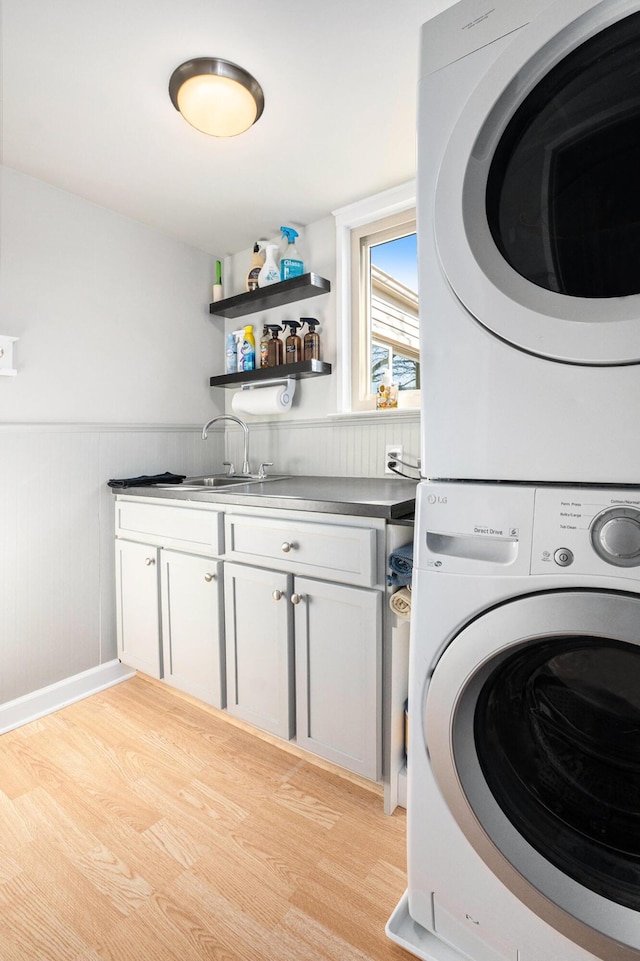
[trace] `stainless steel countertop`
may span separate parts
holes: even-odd
[[[248,483],[226,488],[217,488],[210,491],[181,490],[179,485],[161,489],[154,487],[132,487],[114,490],[114,494],[249,506],[263,505],[265,507],[378,517],[390,520],[412,517],[415,505],[416,482],[399,478],[372,478],[317,476],[289,476],[282,479]]]

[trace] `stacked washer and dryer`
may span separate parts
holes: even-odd
[[[424,961],[640,961],[640,0],[462,0],[423,26],[419,101],[418,218],[420,266],[423,481],[419,485],[416,520],[409,690],[408,808],[408,889],[387,925],[388,936]]]

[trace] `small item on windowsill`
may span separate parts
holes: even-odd
[[[390,409],[398,407],[398,390],[397,385],[393,384],[389,368],[385,368],[382,374],[381,382],[376,395],[376,409]]]

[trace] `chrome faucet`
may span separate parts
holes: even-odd
[[[251,473],[249,462],[249,432],[247,424],[237,416],[233,415],[223,414],[215,417],[205,424],[202,431],[202,439],[206,441],[208,434],[208,429],[215,423],[222,420],[229,420],[237,424],[243,429],[244,435],[243,461],[242,472],[243,475],[250,475]]]

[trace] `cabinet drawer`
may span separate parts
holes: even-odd
[[[376,582],[376,530],[367,528],[351,527],[345,525],[266,519],[230,514],[225,517],[226,558],[298,573],[309,573],[332,580],[363,586],[373,586]]]
[[[214,510],[201,510],[190,507],[169,506],[122,501],[116,501],[116,536],[205,555],[220,555],[223,549],[223,532],[222,513]]]

